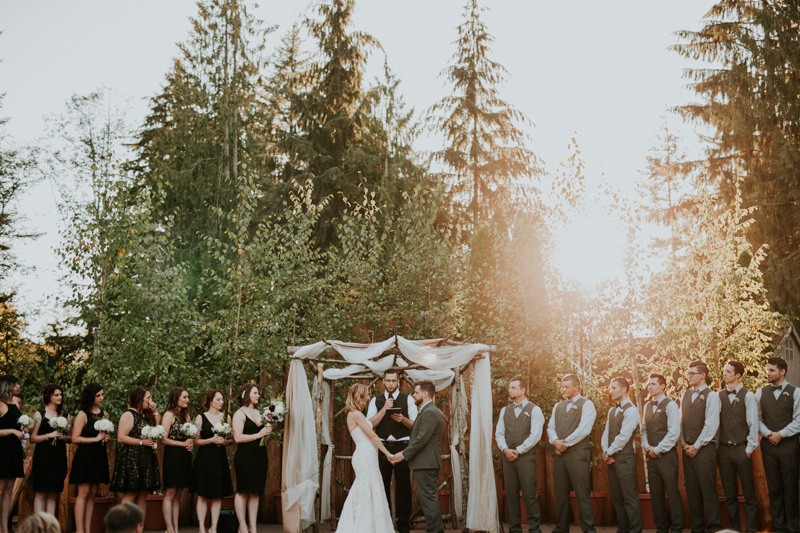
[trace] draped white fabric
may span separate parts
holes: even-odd
[[[466,525],[470,529],[497,532],[498,519],[494,474],[491,451],[492,423],[491,373],[488,352],[490,347],[483,344],[447,344],[441,339],[411,341],[401,336],[394,336],[382,342],[374,344],[345,343],[341,341],[323,341],[297,348],[292,357],[286,395],[291,423],[287,423],[284,447],[284,485],[286,493],[285,511],[293,504],[301,505],[303,529],[315,521],[313,514],[314,495],[318,487],[319,464],[316,454],[306,452],[312,449],[316,451],[316,440],[313,403],[300,359],[318,358],[329,346],[335,349],[349,365],[342,368],[329,368],[323,371],[324,378],[332,380],[342,379],[368,371],[380,376],[392,366],[405,367],[410,365],[403,357],[412,363],[423,367],[402,370],[412,382],[431,380],[439,392],[452,384],[455,374],[452,369],[465,366],[477,355],[485,352],[485,357],[476,361],[472,384],[469,468],[469,484]],[[453,496],[456,514],[460,517],[463,499],[458,451],[459,442],[458,421],[451,422],[451,463],[454,477]],[[321,488],[321,501],[324,521],[329,516],[331,461],[333,450],[329,446],[323,465],[323,482]],[[451,418],[461,411],[465,418],[469,410],[462,380],[460,397],[452,396]],[[321,422],[323,443],[330,443],[330,431],[327,413]],[[402,356],[382,355],[396,346]],[[329,390],[325,390],[325,410],[329,404]],[[284,531],[297,531],[288,528],[284,522]],[[317,473],[316,477],[310,474],[312,469]],[[298,426],[301,419],[303,432]],[[466,418],[460,424],[466,425]]]
[[[284,520],[284,532],[299,533],[316,521],[314,514],[314,499],[319,486],[319,465],[316,451],[317,447],[313,404],[302,361],[297,359],[291,362],[287,381],[286,398],[289,407],[284,432],[284,442],[283,451],[282,461],[284,518],[297,515],[297,521]]]
[[[467,509],[466,528],[473,530],[486,531],[493,533],[498,532],[499,518],[496,498],[489,495],[496,495],[496,490],[492,456],[492,404],[490,366],[490,361],[488,351],[484,358],[475,362],[473,375],[469,467],[469,495]]]

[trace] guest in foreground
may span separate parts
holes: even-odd
[[[758,529],[757,503],[755,492],[751,456],[758,445],[758,408],[755,395],[742,386],[741,379],[744,373],[744,363],[733,360],[727,362],[723,370],[723,381],[725,386],[719,393],[721,406],[719,438],[719,446],[717,452],[720,476],[722,481],[729,517],[735,530],[753,533]],[[745,528],[741,528],[739,519],[738,488],[740,482],[745,502]]]
[[[636,456],[634,446],[634,436],[640,420],[638,411],[629,400],[630,383],[623,377],[614,377],[609,386],[609,395],[614,404],[609,411],[601,441],[602,459],[607,465],[611,496],[617,519],[618,533],[639,533],[642,529],[642,520],[636,481]]]
[[[144,530],[144,521],[145,517],[144,512],[140,507],[130,502],[124,502],[111,508],[104,518],[105,533],[142,533]]]
[[[157,441],[142,436],[142,430],[146,425],[155,426],[160,420],[155,404],[152,400],[150,391],[142,387],[135,387],[129,395],[129,408],[120,418],[118,426],[118,441],[116,461],[110,487],[113,492],[123,493],[122,502],[133,502],[141,508],[145,509],[147,495],[160,487],[160,479],[156,455]]]
[[[166,434],[162,441],[164,445],[163,462],[163,474],[164,496],[162,504],[162,511],[168,533],[177,533],[179,526],[180,501],[185,489],[191,485],[192,465],[192,453],[194,440],[181,429],[187,423],[195,427],[190,421],[189,406],[190,399],[188,391],[182,387],[175,387],[170,392],[166,409],[161,421]]]
[[[509,382],[508,391],[512,403],[500,410],[495,436],[497,445],[501,455],[508,521],[509,533],[521,533],[521,519],[520,500],[517,496],[521,490],[527,514],[529,533],[540,533],[541,512],[536,493],[536,447],[542,436],[544,425],[544,417],[540,407],[528,401],[526,394],[526,382],[521,378],[514,378]]]
[[[649,375],[648,388],[650,399],[645,406],[641,432],[641,443],[646,456],[654,520],[658,531],[676,533],[682,532],[683,520],[681,498],[679,487],[678,455],[676,446],[680,435],[680,413],[677,404],[665,395],[666,379],[662,374],[653,373]],[[667,496],[669,500],[669,515],[667,511]]]
[[[755,392],[759,409],[762,459],[764,466],[773,520],[773,530],[780,532],[800,532],[799,488],[800,466],[800,443],[797,438],[800,431],[800,389],[788,383],[785,379],[788,366],[785,360],[779,357],[772,357],[767,362],[766,373],[769,384]]]
[[[564,399],[555,406],[548,424],[547,432],[550,443],[554,446],[553,464],[555,493],[557,504],[557,521],[554,533],[569,533],[570,513],[570,487],[574,490],[578,504],[581,530],[585,533],[595,531],[594,518],[591,504],[589,482],[591,463],[591,450],[590,433],[596,417],[596,410],[593,403],[581,395],[581,382],[576,374],[567,374],[562,379],[561,386]]]
[[[103,387],[97,383],[90,383],[82,391],[80,402],[80,409],[73,423],[71,441],[77,445],[70,472],[70,484],[77,484],[77,494],[74,507],[76,533],[89,533],[94,504],[94,499],[101,484],[109,484],[109,470],[107,450],[105,445],[109,438],[108,433],[97,431],[94,426],[96,422],[105,416],[101,406],[104,401]]]
[[[233,461],[236,474],[236,490],[234,502],[235,512],[238,520],[240,533],[256,533],[259,499],[266,485],[268,464],[266,447],[261,445],[261,440],[271,433],[272,426],[264,421],[256,408],[260,400],[260,394],[256,385],[248,382],[239,389],[239,409],[234,413],[232,422],[233,440],[238,444]]]
[[[233,441],[213,431],[215,427],[227,422],[222,411],[224,404],[224,395],[219,389],[213,389],[207,392],[205,399],[206,412],[196,417],[195,424],[201,429],[195,438],[194,446],[198,448],[193,465],[194,485],[197,496],[196,510],[200,533],[206,533],[206,516],[210,510],[210,526],[209,533],[216,533],[223,498],[234,493],[233,492],[226,448]]]
[[[61,387],[55,384],[48,384],[43,391],[43,408],[36,411],[34,415],[34,426],[31,433],[31,442],[37,445],[34,452],[32,470],[34,497],[34,511],[55,514],[59,495],[63,490],[64,482],[67,472],[67,461],[66,442],[69,438],[66,429],[62,432],[55,429],[50,425],[51,421],[62,416],[63,406],[63,391]]]
[[[13,376],[0,376],[0,459],[0,511],[0,533],[8,533],[9,519],[12,511],[11,498],[16,478],[23,478],[23,449],[20,442],[25,435],[18,425],[18,420],[22,413],[12,401],[14,391],[18,386],[17,379]]]
[[[36,511],[23,521],[18,530],[18,533],[60,533],[60,525],[57,519],[52,513],[40,511]]]

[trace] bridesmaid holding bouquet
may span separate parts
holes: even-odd
[[[163,483],[165,488],[162,509],[168,533],[177,533],[180,507],[180,500],[185,489],[190,486],[192,469],[192,453],[194,442],[193,437],[197,434],[196,426],[190,421],[189,406],[190,400],[188,391],[182,387],[175,387],[170,392],[166,409],[161,422],[167,435],[161,440],[165,446],[163,457]]]
[[[196,509],[200,533],[206,533],[205,520],[210,506],[211,525],[208,533],[216,533],[223,498],[233,493],[226,448],[233,441],[225,437],[227,423],[223,410],[224,396],[221,390],[213,389],[206,394],[205,403],[206,411],[195,419],[195,423],[200,429],[194,444],[198,449],[194,463],[195,489],[198,495]]]
[[[58,498],[64,487],[64,482],[67,472],[67,465],[66,442],[69,438],[65,426],[63,434],[50,423],[59,419],[64,420],[62,416],[63,404],[63,389],[57,384],[48,384],[43,391],[43,399],[44,407],[34,414],[34,427],[31,434],[31,442],[36,445],[33,457],[32,471],[34,496],[34,512],[44,512],[55,515]]]

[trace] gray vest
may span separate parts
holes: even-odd
[[[780,431],[792,421],[793,416],[794,394],[795,387],[785,382],[781,395],[776,401],[771,385],[764,386],[761,391],[761,399],[760,399],[763,423],[772,431]]]
[[[515,417],[513,403],[505,408],[503,420],[505,429],[505,436],[506,442],[509,448],[516,448],[524,442],[530,434],[531,426],[531,418],[534,407],[533,403],[529,401],[522,409],[519,415]],[[532,448],[525,453],[533,452]]]
[[[582,397],[576,401],[571,411],[567,413],[567,406],[571,403],[567,400],[563,400],[557,404],[555,412],[555,428],[558,439],[564,439],[574,432],[580,424],[582,413],[582,408],[587,399]],[[590,438],[588,435],[586,438],[572,446],[571,449],[591,448]]]
[[[616,439],[616,437],[620,434],[624,418],[624,414],[627,409],[633,407],[631,403],[627,403],[622,407],[622,411],[617,414],[614,414],[617,409],[616,407],[612,407],[609,411],[608,418],[608,438],[607,447]],[[633,434],[631,437],[622,449],[616,455],[629,454],[634,454]]]
[[[742,386],[738,393],[735,395],[732,403],[727,390],[723,389],[719,394],[721,405],[719,436],[719,442],[723,444],[746,444],[749,429],[747,423],[746,414],[745,397],[748,391]]]
[[[655,413],[653,412],[652,405],[649,401],[645,408],[645,420],[647,437],[649,445],[654,447],[658,445],[668,433],[668,419],[666,411],[666,407],[672,400],[666,396],[661,402],[657,404]]]
[[[681,405],[683,439],[687,444],[692,445],[699,437],[705,424],[705,414],[707,398],[711,390],[707,387],[696,396],[694,403],[691,401],[692,395],[691,389],[685,391]]]

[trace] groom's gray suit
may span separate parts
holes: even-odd
[[[426,532],[437,533],[444,531],[441,512],[438,497],[438,475],[441,462],[441,439],[443,424],[443,416],[441,412],[432,401],[421,408],[412,428],[409,444],[401,453],[412,471],[416,482],[419,497],[427,525]]]

